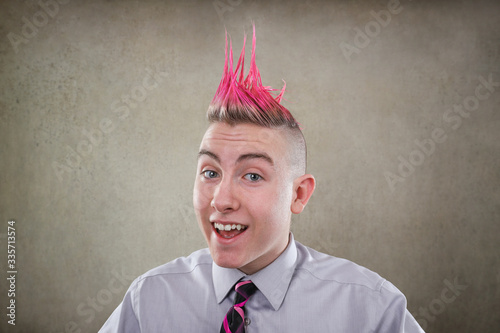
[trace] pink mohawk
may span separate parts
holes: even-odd
[[[225,122],[230,124],[245,123],[251,123],[266,127],[275,127],[284,126],[292,128],[299,128],[299,125],[291,114],[285,107],[280,104],[285,91],[286,83],[278,96],[274,97],[270,93],[277,90],[262,85],[261,77],[255,61],[255,48],[256,44],[255,25],[253,25],[253,41],[250,68],[247,77],[244,79],[244,59],[246,36],[244,38],[243,47],[235,69],[233,72],[233,58],[232,43],[230,39],[229,52],[228,56],[227,30],[226,32],[225,63],[222,78],[214,97],[208,109],[207,114],[209,122]]]

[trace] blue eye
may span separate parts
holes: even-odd
[[[249,173],[244,176],[247,180],[248,180],[252,182],[256,182],[262,179],[263,178],[259,175],[254,173]]]
[[[217,172],[210,170],[205,170],[207,171],[203,171],[202,173],[204,177],[209,179],[216,178],[218,176]]]

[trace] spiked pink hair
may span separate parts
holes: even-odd
[[[280,104],[285,91],[286,83],[277,97],[273,97],[270,93],[277,90],[262,85],[261,77],[255,61],[255,48],[256,44],[255,25],[253,25],[253,41],[251,59],[249,72],[246,78],[243,78],[244,74],[244,59],[246,36],[244,38],[243,47],[235,69],[233,72],[233,60],[232,43],[230,39],[229,54],[228,56],[227,34],[226,30],[225,62],[223,74],[222,78],[215,95],[207,111],[208,120],[211,122],[225,122],[230,124],[245,123],[251,123],[266,127],[274,127],[285,126],[291,128],[299,128],[299,125],[291,114],[285,107]]]

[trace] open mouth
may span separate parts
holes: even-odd
[[[239,224],[233,224],[229,223],[225,224],[215,222],[212,224],[217,234],[226,239],[230,239],[244,232],[247,228],[247,226]]]

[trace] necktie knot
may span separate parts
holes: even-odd
[[[238,306],[243,307],[247,300],[254,294],[257,289],[257,287],[249,280],[245,281],[243,281],[236,284],[235,289],[237,293],[235,301],[235,306]]]
[[[225,317],[223,324],[221,328],[221,333],[244,333],[244,321],[245,317],[244,310],[244,306],[250,297],[256,292],[257,288],[250,280],[242,281],[236,284],[235,288],[236,294],[235,302],[234,306],[230,308]]]

